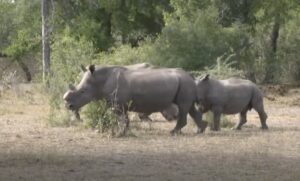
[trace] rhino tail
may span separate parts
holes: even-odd
[[[247,110],[248,109],[250,112],[253,107],[253,102],[255,98],[255,90],[253,90],[251,96],[251,98],[249,102]]]

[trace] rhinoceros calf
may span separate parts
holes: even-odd
[[[188,112],[194,120],[198,127],[198,132],[203,132],[208,124],[201,119],[201,113],[197,111],[194,104],[197,100],[196,89],[196,85],[193,78],[187,73],[180,69],[143,69],[131,70],[121,66],[100,66],[90,65],[85,71],[82,79],[78,85],[67,92],[65,94],[63,98],[67,107],[76,112],[83,106],[94,100],[98,100],[103,99],[107,101],[114,109],[113,109],[119,117],[125,119],[119,119],[122,129],[118,135],[122,135],[126,133],[129,123],[127,111],[132,111],[149,114],[155,112],[161,112],[169,107],[170,105],[175,104],[178,108],[179,113],[176,126],[171,132],[172,134],[180,132],[182,128],[186,125]]]
[[[254,108],[257,112],[260,118],[261,124],[261,129],[269,129],[266,123],[267,115],[265,112],[263,102],[263,94],[255,84],[248,80],[238,79],[215,80],[206,75],[203,79],[196,80],[197,90],[197,94],[198,100],[201,106],[202,112],[206,112],[210,110],[213,112],[213,117],[214,125],[212,129],[216,131],[220,129],[220,118],[221,114],[235,114],[240,113],[240,119],[238,123],[235,128],[240,130],[243,124],[247,123],[246,115],[248,110]]]

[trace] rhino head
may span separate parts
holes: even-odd
[[[69,85],[69,90],[64,94],[63,99],[64,99],[66,108],[67,108],[75,112],[77,112],[81,107],[94,100],[98,98],[100,92],[97,92],[101,86],[101,83],[105,81],[105,76],[98,75],[98,70],[96,73],[95,66],[96,65],[91,65],[86,68],[82,66],[81,65],[82,72],[83,70],[83,75],[82,79],[78,85],[77,86]]]

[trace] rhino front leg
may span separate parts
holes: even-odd
[[[206,121],[202,120],[202,112],[199,111],[193,106],[190,111],[189,113],[191,117],[192,117],[198,128],[197,133],[203,133],[205,130],[208,124]]]

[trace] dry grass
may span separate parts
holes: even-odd
[[[4,92],[0,98],[0,180],[116,180],[244,180],[300,180],[300,108],[294,105],[283,103],[283,101],[297,99],[298,94],[290,94],[286,97],[279,97],[274,101],[267,101],[266,106],[269,117],[268,123],[270,127],[269,131],[260,131],[258,117],[253,111],[249,115],[247,126],[241,131],[233,131],[228,128],[216,133],[209,131],[202,135],[195,135],[195,125],[190,121],[187,127],[183,129],[184,134],[172,137],[169,132],[175,123],[163,121],[159,115],[153,115],[154,123],[142,123],[135,120],[131,122],[131,130],[135,137],[115,138],[113,139],[101,136],[92,130],[87,130],[77,126],[64,128],[56,127],[48,127],[45,120],[47,115],[48,109],[46,102],[42,95],[33,93],[32,89],[26,93]],[[237,120],[238,116],[230,116],[230,119]]]

